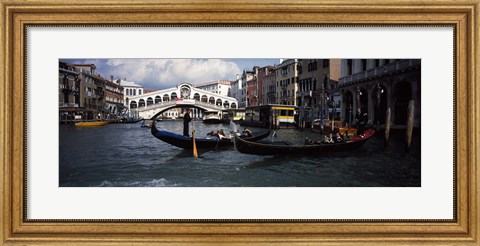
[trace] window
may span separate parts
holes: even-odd
[[[347,59],[347,72],[348,74],[346,75],[351,75],[352,73],[352,61],[354,60],[350,59]]]
[[[329,60],[328,59],[324,59],[323,62],[323,68],[325,68],[329,67],[330,63],[329,65]]]
[[[317,60],[315,59],[310,59],[308,65],[308,71],[313,71],[317,70]]]

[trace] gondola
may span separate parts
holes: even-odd
[[[155,123],[151,127],[151,134],[160,140],[180,148],[188,149],[192,149],[193,147],[192,137],[188,137],[170,132],[166,131],[158,130]],[[231,139],[224,139],[220,140],[203,138],[197,138],[196,136],[195,140],[197,148],[202,149],[212,149],[225,146],[233,146],[233,143]],[[252,142],[260,140],[269,136],[270,130],[265,131],[252,133],[252,136],[248,137],[240,137]]]
[[[320,155],[332,152],[341,151],[347,151],[360,148],[375,132],[373,129],[366,130],[362,136],[355,136],[344,142],[336,143],[320,143],[316,144],[294,145],[283,141],[279,142],[265,143],[253,142],[236,137],[234,139],[234,143],[237,150],[242,153],[260,155],[272,155],[276,156],[281,155]]]

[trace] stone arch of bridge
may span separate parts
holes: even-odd
[[[153,116],[152,115],[151,120],[153,120],[160,115],[165,112],[171,109],[176,108],[194,108],[198,109],[202,111],[206,111],[210,109],[201,106],[193,105],[173,105],[168,107],[167,107],[163,109],[158,112]]]

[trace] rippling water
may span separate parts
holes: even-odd
[[[165,143],[152,136],[149,129],[140,127],[141,123],[136,124],[113,124],[97,128],[84,128],[67,125],[60,125],[60,169],[59,178],[61,187],[101,187],[105,186],[124,187],[163,187],[167,186],[188,187],[362,187],[376,186],[397,187],[417,187],[421,186],[420,149],[420,140],[415,138],[410,154],[404,152],[403,136],[393,137],[388,149],[384,147],[383,138],[377,135],[372,138],[359,151],[338,153],[324,157],[281,157],[248,155],[240,153],[230,147],[204,152],[200,151],[200,159],[192,158],[192,150],[184,150]],[[303,142],[306,136],[312,139],[321,139],[321,135],[306,130],[300,131],[293,129],[282,129],[277,131],[279,140],[286,140],[292,142]],[[207,132],[221,128],[227,130],[229,125],[204,125],[199,120],[195,124],[196,136],[205,136]],[[182,134],[182,121],[165,121],[156,123],[158,128]]]

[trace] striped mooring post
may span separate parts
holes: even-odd
[[[408,106],[408,113],[406,132],[406,152],[408,152],[410,151],[413,133],[414,114],[414,100],[410,100]]]
[[[385,146],[388,146],[389,142],[390,133],[391,119],[391,111],[390,107],[388,107],[386,112],[385,123]]]

